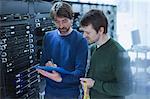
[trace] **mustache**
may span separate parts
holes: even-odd
[[[60,30],[66,30],[68,29],[64,27],[62,28],[57,28]]]

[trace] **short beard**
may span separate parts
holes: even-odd
[[[64,28],[58,28],[58,29],[62,35],[63,34],[68,33],[68,32],[70,28],[71,27],[67,28],[63,27]]]

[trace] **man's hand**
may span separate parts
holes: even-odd
[[[49,61],[44,65],[47,66],[51,66],[56,67],[58,66],[51,61]]]
[[[53,80],[57,82],[61,82],[62,80],[62,78],[58,72],[54,71],[52,71],[52,73],[45,71],[41,69],[37,69],[38,73],[42,74],[43,76],[48,77],[48,78]]]
[[[93,79],[89,78],[80,78],[80,82],[82,85],[83,87],[86,82],[87,85],[88,90],[89,89],[93,87],[95,82]]]

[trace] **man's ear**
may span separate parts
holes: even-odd
[[[73,25],[73,19],[71,19],[71,25]]]
[[[99,31],[98,32],[101,36],[104,32],[104,27],[100,27]]]

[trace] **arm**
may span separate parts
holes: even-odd
[[[68,84],[72,84],[79,83],[79,78],[84,76],[85,72],[86,65],[87,61],[88,49],[88,45],[86,40],[82,38],[78,44],[78,48],[76,53],[75,64],[75,69],[72,73],[74,74],[72,75],[61,75],[62,77],[62,82]]]
[[[113,66],[114,64],[113,70],[114,68],[114,74],[116,78],[116,80],[114,81],[108,81],[110,82],[106,81],[107,82],[103,81],[100,81],[95,79],[95,82],[93,87],[92,87],[93,89],[98,91],[99,92],[107,95],[116,96],[125,96],[131,94],[132,90],[132,76],[130,66],[130,60],[126,52],[121,53],[117,54],[116,55],[116,56],[112,58],[116,60],[114,62]]]

